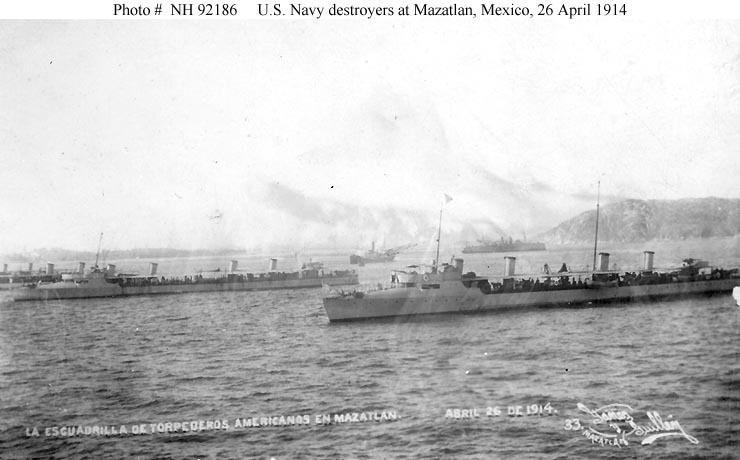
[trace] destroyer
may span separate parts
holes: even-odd
[[[677,270],[659,271],[653,268],[654,252],[644,251],[643,269],[630,273],[620,273],[609,270],[609,253],[600,253],[597,268],[597,254],[600,190],[599,182],[596,210],[596,225],[592,272],[570,272],[565,264],[555,275],[548,270],[544,273],[528,277],[515,276],[515,258],[507,255],[503,279],[491,281],[472,272],[463,273],[463,259],[453,259],[450,264],[438,266],[443,206],[440,210],[436,257],[432,267],[412,266],[405,270],[392,272],[390,286],[345,292],[329,290],[323,301],[329,321],[344,321],[399,316],[451,313],[467,313],[529,307],[547,307],[673,297],[730,292],[740,285],[740,276],[737,268],[729,270],[710,267],[707,262],[693,259],[684,259],[684,266]],[[452,200],[445,195],[446,203]]]
[[[266,290],[312,288],[318,288],[324,285],[334,286],[358,284],[358,276],[354,270],[325,270],[320,262],[306,264],[297,272],[280,272],[276,270],[277,259],[270,259],[270,271],[263,273],[242,273],[237,270],[237,261],[232,261],[228,272],[220,271],[205,272],[179,277],[166,277],[156,275],[157,263],[150,263],[149,275],[136,275],[117,273],[115,265],[109,264],[103,269],[95,265],[86,272],[83,262],[75,273],[54,274],[52,263],[47,270],[47,276],[52,277],[53,281],[45,281],[27,282],[25,277],[18,282],[11,278],[10,282],[2,285],[0,295],[17,301],[30,300],[44,300],[90,298],[204,292]]]
[[[706,262],[687,258],[680,269],[665,271],[653,270],[653,252],[645,251],[643,268],[634,272],[620,273],[608,270],[609,253],[599,253],[599,270],[591,272],[571,272],[567,269],[555,274],[540,274],[530,277],[515,277],[515,257],[507,257],[503,279],[491,281],[472,272],[463,273],[463,259],[455,259],[449,264],[409,267],[405,270],[392,272],[390,286],[381,286],[366,290],[342,291],[330,290],[323,300],[325,310],[330,321],[344,321],[399,316],[451,313],[469,313],[528,307],[546,307],[687,296],[688,295],[725,293],[740,285],[740,276],[737,268],[730,270],[710,267]]]

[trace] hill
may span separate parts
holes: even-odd
[[[726,237],[740,234],[740,199],[710,198],[670,200],[627,200],[602,206],[600,211],[599,228],[599,241],[626,242],[646,241],[658,239],[671,240],[693,238]],[[596,209],[583,213],[562,223],[550,230],[540,235],[539,239],[552,244],[582,244],[594,241]]]

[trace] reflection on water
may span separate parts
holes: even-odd
[[[0,458],[115,458],[126,456],[177,458],[443,458],[631,458],[635,456],[714,458],[735,455],[729,446],[737,442],[740,366],[737,351],[740,312],[730,295],[593,308],[533,310],[481,315],[449,315],[330,325],[323,311],[320,289],[277,292],[218,293],[51,302],[7,303],[0,305]],[[577,406],[578,402],[590,408],[623,403],[635,409],[635,420],[647,423],[646,411],[657,411],[665,420],[670,414],[699,444],[677,437],[661,438],[645,447],[634,434],[622,448],[601,446],[565,426],[567,420],[591,421]],[[643,249],[654,250],[656,267],[678,266],[685,257],[703,258],[726,267],[740,265],[740,250],[734,239],[602,248],[621,269],[640,267]],[[537,272],[543,264],[581,266],[592,263],[590,249],[553,249],[547,252],[517,254],[517,272]],[[391,269],[430,258],[423,251],[401,253],[396,263],[360,267],[361,282],[385,282]],[[503,254],[466,256],[466,269],[493,276],[503,273]],[[228,260],[173,261],[160,261],[160,273],[185,273],[227,264]],[[244,257],[239,267],[266,271],[266,259]],[[349,268],[345,254],[321,258],[331,268]],[[117,261],[126,271],[144,271],[149,261]],[[64,428],[82,431],[74,436],[52,436]],[[557,413],[539,411],[549,403]]]

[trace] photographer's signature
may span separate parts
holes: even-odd
[[[565,430],[576,431],[596,444],[619,447],[628,446],[628,437],[633,436],[642,438],[641,445],[648,445],[662,438],[677,437],[684,438],[693,444],[699,444],[698,440],[686,432],[679,422],[669,415],[665,419],[656,411],[649,411],[645,413],[648,420],[644,423],[638,423],[631,414],[635,411],[627,404],[609,404],[596,409],[591,409],[581,403],[577,403],[578,409],[592,417],[588,421],[588,426],[578,418],[572,418],[565,421]]]

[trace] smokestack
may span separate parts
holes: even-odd
[[[644,267],[643,267],[645,271],[652,271],[653,269],[654,256],[654,252],[652,251],[644,251]]]
[[[375,250],[375,243],[374,241],[372,242],[371,251],[374,252]]]
[[[7,273],[8,269],[8,264],[3,264],[3,273]]]
[[[78,264],[78,268],[77,272],[80,274],[84,274],[85,268],[85,262],[79,262]]]
[[[49,275],[53,275],[54,271],[54,264],[49,262],[47,262],[46,274]]]
[[[158,263],[150,262],[149,267],[149,275],[152,276],[157,275]]]
[[[32,272],[33,270],[33,263],[31,262],[32,263],[28,263],[28,272]]]
[[[277,263],[278,259],[274,258],[271,258],[269,261],[268,271],[275,271],[277,268]]]
[[[462,273],[463,269],[463,265],[464,261],[462,258],[457,258],[455,259],[454,260],[456,272]]]
[[[231,260],[230,262],[229,269],[229,273],[234,273],[237,271],[238,261],[236,260]]]
[[[598,254],[599,256],[599,270],[602,271],[608,271],[609,269],[609,258],[610,254],[608,253],[603,253],[603,252]]]
[[[515,263],[516,257],[508,256],[507,256],[503,259],[505,259],[505,267],[504,276],[507,277],[513,277],[515,273]]]
[[[115,273],[116,267],[116,265],[112,264],[107,264],[106,268],[106,272],[111,274]]]

